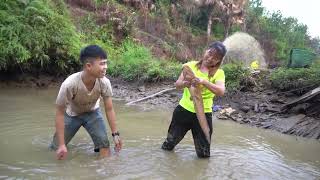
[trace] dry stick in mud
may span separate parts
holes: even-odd
[[[191,96],[196,112],[197,118],[202,129],[205,135],[208,142],[209,144],[210,142],[210,130],[205,116],[203,102],[200,85],[195,86],[191,85],[189,89]],[[182,73],[183,71],[184,80],[191,82],[192,80],[196,78],[190,67],[184,64]]]
[[[156,96],[169,91],[175,90],[177,88],[168,88],[170,89],[166,89],[151,95],[137,100],[126,103],[126,105],[130,105],[135,103],[143,101]]]

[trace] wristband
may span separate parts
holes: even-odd
[[[115,136],[120,136],[120,133],[117,131],[113,133],[112,134],[113,138]]]

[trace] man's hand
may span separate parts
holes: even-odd
[[[113,135],[113,140],[115,144],[115,151],[118,152],[121,150],[122,146],[122,140],[121,140],[119,135],[115,135],[114,137]]]
[[[67,149],[65,145],[60,145],[56,151],[56,155],[58,160],[62,160],[66,158],[67,154]]]

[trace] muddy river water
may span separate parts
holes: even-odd
[[[82,127],[68,146],[69,152],[67,160],[61,161],[55,160],[54,152],[48,151],[48,145],[54,132],[54,105],[57,89],[44,90],[26,89],[0,89],[0,179],[142,179],[320,179],[320,142],[316,140],[300,138],[281,134],[277,132],[260,129],[228,121],[214,120],[211,153],[212,157],[208,159],[197,159],[190,131],[181,143],[175,148],[174,152],[166,152],[160,149],[170,122],[172,110],[157,109],[146,110],[133,106],[125,106],[123,102],[114,100],[118,126],[124,143],[123,150],[118,154],[113,151],[111,157],[99,160],[93,150],[93,144],[89,136]]]

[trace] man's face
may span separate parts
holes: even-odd
[[[88,70],[92,76],[95,76],[97,78],[101,78],[105,76],[106,75],[107,65],[107,59],[102,59],[98,58],[92,61],[87,63]]]
[[[206,51],[204,55],[204,60],[203,62],[205,66],[210,67],[215,67],[220,61],[221,63],[222,58],[220,54],[214,49],[210,49],[206,50]]]

